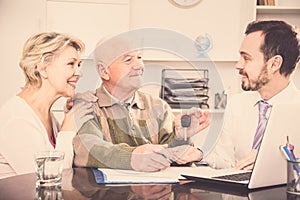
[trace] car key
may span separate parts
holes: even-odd
[[[187,127],[189,127],[191,123],[191,119],[190,115],[186,114],[184,115],[182,115],[181,120],[181,126],[183,127],[184,131],[184,141],[187,141]]]

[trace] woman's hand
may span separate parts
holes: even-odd
[[[61,131],[73,131],[77,132],[85,122],[93,118],[94,118],[93,109],[93,104],[88,102],[80,101],[82,102],[76,103],[75,103],[71,109],[66,113],[65,112],[65,117],[62,123],[61,127]]]
[[[65,106],[64,110],[66,113],[72,108],[74,103],[76,100],[89,102],[94,103],[98,101],[98,98],[95,96],[96,92],[97,91],[92,90],[88,90],[90,91],[87,91],[83,93],[76,93],[73,97],[68,99]]]

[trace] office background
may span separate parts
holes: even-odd
[[[0,92],[0,106],[10,97],[16,94],[24,84],[24,77],[18,65],[23,45],[26,39],[34,33],[42,31],[56,31],[65,32],[77,36],[85,42],[87,49],[83,56],[85,64],[90,69],[85,69],[84,77],[95,76],[96,73],[91,55],[96,42],[103,36],[108,36],[140,28],[153,27],[171,30],[195,40],[199,37],[208,35],[211,40],[212,45],[207,54],[211,63],[199,62],[203,66],[213,64],[220,75],[224,89],[228,97],[235,93],[241,92],[240,85],[240,78],[234,66],[239,57],[238,50],[244,35],[243,33],[247,24],[256,19],[281,19],[300,27],[300,0],[275,0],[276,6],[256,6],[256,0],[202,0],[192,8],[181,8],[176,6],[169,0],[25,0],[0,0],[0,54],[1,62],[0,71],[1,77]],[[145,51],[144,58],[146,65],[145,79],[149,84],[142,88],[153,95],[159,95],[161,71],[164,67],[179,68],[189,68],[189,64],[175,55],[161,51],[151,51]],[[293,77],[298,88],[300,88],[300,71],[298,68]],[[62,101],[54,106],[55,111],[62,108]],[[210,80],[210,87],[214,87],[214,83]],[[97,87],[96,83],[91,86]],[[213,106],[214,102],[210,102]]]

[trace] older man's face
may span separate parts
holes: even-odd
[[[144,62],[143,64],[141,53],[138,51],[135,51],[124,54],[113,62],[107,69],[107,71],[110,77],[109,81],[108,81],[111,86],[114,86],[111,88],[122,88],[125,90],[136,90],[140,88],[142,84],[142,76],[144,72]]]

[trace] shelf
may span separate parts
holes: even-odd
[[[257,6],[257,14],[300,14],[300,7],[284,6]]]

